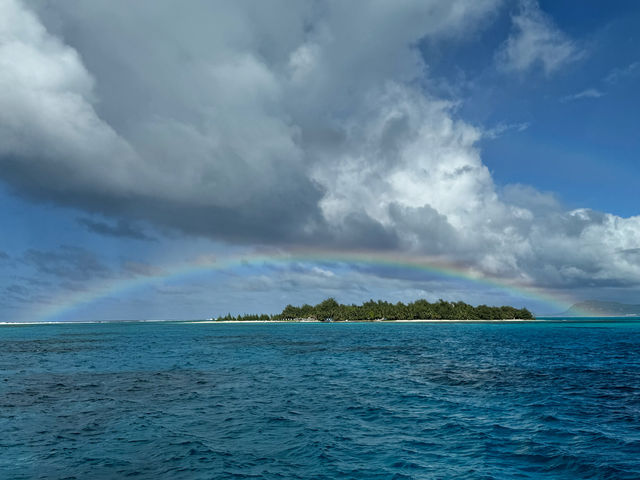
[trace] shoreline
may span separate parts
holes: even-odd
[[[447,319],[409,319],[405,320],[365,320],[335,321],[329,322],[314,320],[226,320],[219,321],[215,320],[116,320],[86,321],[57,321],[35,322],[0,322],[0,327],[5,326],[51,325],[70,325],[93,324],[111,324],[134,323],[172,323],[195,324],[302,324],[307,323],[311,324],[350,323],[445,323],[477,323],[522,322],[536,322],[536,319],[505,319],[483,320]]]
[[[291,324],[310,323],[314,324],[335,323],[456,323],[536,323],[560,321],[575,321],[579,322],[586,321],[609,320],[640,320],[640,317],[634,316],[570,317],[543,317],[532,319],[496,319],[490,320],[440,319],[416,319],[394,320],[366,320],[336,321],[330,322],[302,320],[226,320],[219,321],[215,320],[111,320],[89,321],[55,321],[33,322],[0,322],[0,328],[4,326],[67,325],[96,324],[141,323],[170,323],[193,324]]]
[[[493,323],[516,322],[536,322],[539,320],[533,319],[504,319],[482,320],[448,319],[407,319],[405,320],[364,320],[342,321],[337,321],[327,322],[321,321],[277,320],[223,320],[219,321],[215,320],[190,321],[184,323],[201,324],[265,324],[280,323],[284,324],[301,323],[326,324],[333,323],[337,323],[341,324],[346,323],[460,323],[464,322],[469,323]]]

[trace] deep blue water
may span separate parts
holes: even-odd
[[[79,324],[0,327],[0,479],[117,479],[312,478],[539,479],[640,479],[640,322],[543,322],[515,324],[306,324],[228,325],[164,323]]]

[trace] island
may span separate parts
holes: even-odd
[[[423,298],[407,304],[401,302],[393,303],[380,300],[376,301],[370,300],[360,305],[353,304],[347,305],[338,303],[334,298],[329,298],[314,306],[307,304],[298,307],[288,304],[281,313],[273,315],[265,314],[249,314],[233,316],[231,314],[210,319],[217,322],[258,321],[321,321],[326,322],[367,321],[466,320],[486,321],[497,320],[535,320],[534,315],[525,308],[515,308],[511,306],[491,306],[483,305],[473,306],[462,301],[452,302],[440,300],[432,304]]]

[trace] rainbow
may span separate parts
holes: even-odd
[[[252,253],[227,257],[202,256],[191,262],[178,264],[163,268],[157,275],[129,277],[106,281],[89,287],[85,290],[75,292],[57,298],[45,306],[39,307],[29,315],[29,321],[43,322],[62,321],[77,309],[102,299],[123,294],[133,290],[172,280],[181,279],[209,272],[229,270],[233,268],[249,266],[286,265],[303,263],[324,264],[328,263],[349,266],[375,266],[417,271],[440,277],[463,280],[479,285],[496,289],[512,295],[543,303],[551,309],[563,311],[573,304],[576,300],[530,285],[506,281],[484,275],[468,267],[443,262],[441,259],[421,256],[411,256],[397,253],[311,250],[298,250],[280,251],[272,253]]]

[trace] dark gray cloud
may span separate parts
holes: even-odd
[[[47,250],[37,249],[29,249],[24,252],[21,259],[22,263],[35,269],[38,275],[37,277],[20,277],[24,284],[40,287],[51,285],[51,277],[57,281],[64,281],[71,282],[71,288],[77,288],[73,283],[104,279],[115,279],[136,276],[158,276],[165,273],[161,268],[142,261],[125,258],[110,261],[82,247],[68,245],[64,245],[54,249]]]
[[[29,249],[23,254],[22,261],[26,264],[34,268],[39,274],[44,275],[51,276],[57,279],[65,280],[75,282],[82,282],[112,276],[112,270],[99,259],[97,255],[83,248],[74,246],[64,245],[55,250],[49,250]]]
[[[140,229],[136,228],[133,224],[125,220],[117,220],[115,224],[99,221],[95,221],[84,217],[77,219],[77,222],[89,231],[102,235],[150,241],[155,239],[146,234]]]
[[[640,247],[638,248],[631,248],[620,250],[617,252],[627,255],[640,255]]]
[[[24,285],[16,284],[12,284],[6,287],[5,286],[5,291],[10,294],[23,298],[25,298],[29,296],[30,290],[26,287]]]
[[[43,288],[45,283],[32,278],[19,276],[11,279],[7,285],[0,287],[1,294],[0,297],[0,306],[3,310],[6,309],[12,310],[13,309],[23,310],[31,307],[39,302],[50,300],[51,288]],[[14,318],[7,319],[3,317],[0,321],[11,320],[17,320]]]
[[[144,262],[128,260],[124,260],[122,263],[121,269],[123,273],[128,274],[135,276],[158,276],[164,273],[162,269],[156,266]]]
[[[2,288],[2,295],[0,295],[0,305],[3,309],[8,308],[17,308],[20,306],[34,301],[33,290],[19,283],[12,283]],[[1,320],[5,322],[5,319]]]

